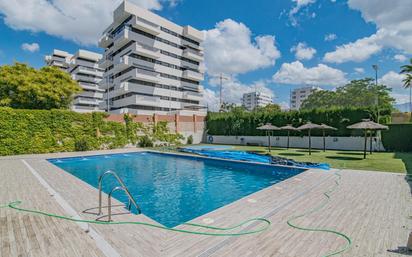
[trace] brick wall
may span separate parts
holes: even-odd
[[[195,115],[191,116],[173,115],[159,115],[156,114],[152,115],[133,115],[133,121],[138,122],[145,124],[162,121],[166,121],[168,123],[168,127],[171,132],[176,133],[176,132],[182,134],[186,138],[191,135],[192,135],[194,139],[194,143],[199,143],[202,141],[205,127],[205,116],[199,116]],[[119,122],[124,122],[123,114],[110,114],[105,120]]]

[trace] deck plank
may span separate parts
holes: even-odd
[[[195,219],[191,222],[202,223],[205,218],[214,220],[213,226],[229,226],[252,217],[267,217],[272,223],[271,227],[263,233],[239,237],[217,237],[190,235],[164,231],[147,227],[128,225],[90,225],[123,256],[197,256],[201,257],[214,256],[279,256],[283,257],[302,256],[321,256],[342,247],[346,242],[334,234],[328,233],[302,231],[289,227],[286,223],[287,219],[311,208],[324,199],[323,193],[333,186],[336,177],[333,172],[310,170],[260,191]],[[340,256],[400,256],[396,251],[404,249],[409,231],[412,229],[412,220],[407,218],[412,212],[412,201],[410,187],[401,174],[347,170],[343,170],[341,184],[331,195],[331,200],[321,211],[313,213],[296,221],[299,225],[313,227],[323,227],[338,230],[351,237],[353,241],[352,248]],[[52,157],[97,154],[101,152],[90,152],[23,156],[23,157],[0,158],[0,203],[22,198],[25,207],[34,208],[66,215],[54,200],[22,164],[20,159],[24,158],[84,219],[95,219],[95,215],[81,213],[86,209],[97,206],[97,189],[58,168],[44,159]],[[75,224],[45,217],[25,214],[6,209],[0,209],[0,256],[102,256],[94,241]],[[129,215],[115,216],[115,220],[155,222],[144,215]],[[183,224],[178,228],[189,228]],[[136,151],[136,148],[123,151]]]

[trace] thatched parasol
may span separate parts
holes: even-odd
[[[265,130],[266,132],[267,137],[268,135],[268,147],[270,153],[271,151],[271,144],[270,139],[271,133],[269,132],[275,130],[279,130],[281,129],[275,126],[270,123],[268,123],[264,125],[256,128],[256,129],[261,130]]]
[[[299,130],[308,130],[309,144],[309,155],[311,155],[311,130],[314,129],[322,129],[322,126],[314,123],[308,122],[307,123],[297,128]]]
[[[298,129],[294,127],[290,124],[287,125],[279,128],[282,130],[286,130],[287,132],[287,149],[289,149],[289,143],[290,135],[290,131],[298,131]]]
[[[382,125],[378,123],[376,123],[368,119],[363,119],[362,122],[356,123],[346,127],[349,129],[360,129],[364,130],[364,135],[365,139],[364,144],[364,159],[366,159],[367,139],[367,133],[368,131],[385,130],[389,129],[388,126]],[[372,154],[372,141],[371,139],[370,142],[370,151]],[[371,138],[372,140],[372,135],[371,134]]]
[[[325,130],[337,130],[337,128],[333,127],[327,125],[322,123],[320,126],[321,126],[323,139],[323,150],[325,153],[326,149],[325,134]]]

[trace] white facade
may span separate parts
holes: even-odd
[[[293,110],[299,110],[302,104],[313,92],[317,91],[322,90],[321,88],[317,87],[304,87],[295,89],[291,92],[290,99],[290,109]]]
[[[106,49],[100,66],[105,69],[104,77],[101,85],[106,91],[101,107],[113,113],[154,114],[162,114],[188,112],[199,115],[206,114],[206,110],[200,106],[203,88],[200,83],[203,79],[203,50],[200,44],[203,40],[203,33],[189,26],[181,27],[153,13],[125,1],[114,11],[113,22],[105,31],[99,42],[99,46]]]
[[[247,93],[243,94],[242,102],[242,106],[249,110],[252,110],[258,107],[263,107],[267,105],[272,103],[272,99],[271,95],[263,93],[264,92],[250,92],[252,93]]]
[[[83,50],[79,50],[73,55],[63,51],[58,50],[54,50],[52,55],[45,58],[47,65],[58,67],[67,72],[70,73],[73,80],[77,81],[84,91],[75,96],[71,108],[73,111],[80,112],[91,112],[102,111],[99,107],[103,99],[104,90],[99,87],[99,83],[101,82],[103,75],[103,69],[99,68],[99,63],[102,55],[94,52]]]

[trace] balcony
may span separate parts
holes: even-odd
[[[83,75],[77,74],[73,74],[72,76],[72,80],[73,79],[77,81],[83,81],[91,83],[98,83],[103,79],[94,77],[90,77]]]
[[[78,97],[74,99],[73,104],[76,105],[89,105],[98,106],[101,101],[101,100],[89,98],[82,97]]]
[[[114,108],[118,108],[123,106],[134,105],[154,106],[153,107],[159,106],[160,102],[160,98],[159,97],[149,96],[134,95],[120,99],[114,101],[112,107]]]
[[[202,62],[204,58],[202,53],[199,51],[193,50],[189,48],[186,48],[183,52],[182,56],[189,59],[199,62]]]
[[[141,67],[144,69],[150,70],[154,70],[155,64],[151,62],[149,62],[135,58],[125,55],[126,56],[119,57],[115,57],[113,62],[114,66],[112,70],[113,73],[117,73],[131,66],[136,66]]]
[[[160,34],[161,30],[160,31],[160,26],[154,23],[140,17],[134,16],[130,25],[138,29],[154,35],[156,35]]]
[[[189,91],[185,91],[183,95],[185,99],[193,100],[197,101],[201,101],[203,98],[203,96],[201,92],[195,92]]]
[[[75,74],[79,73],[84,74],[93,75],[98,77],[102,77],[103,75],[103,71],[99,69],[91,68],[82,66],[78,66],[70,73]]]
[[[100,92],[85,91],[81,92],[78,96],[83,97],[87,97],[99,99],[103,99],[103,94],[104,93]]]
[[[183,78],[184,78],[197,81],[202,81],[203,79],[203,75],[201,73],[195,72],[191,70],[186,70],[184,71],[183,72]]]
[[[133,45],[133,51],[138,54],[143,56],[151,58],[156,59],[160,58],[161,52],[160,54],[160,49],[148,45],[137,43]]]
[[[121,83],[121,82],[129,80],[133,78],[137,79],[154,83],[159,83],[160,79],[160,75],[158,72],[154,71],[147,70],[139,68],[136,68],[126,73],[115,79],[115,84]]]
[[[104,92],[105,90],[99,87],[100,86],[93,83],[90,83],[90,84],[86,82],[79,82],[79,84],[83,89],[88,90],[92,90],[100,92]]]
[[[99,61],[99,67],[103,69],[105,69],[110,66],[113,60],[113,57],[111,57],[111,53],[106,53],[103,58]]]
[[[99,39],[98,43],[99,47],[104,48],[106,48],[113,42],[112,37],[106,34],[105,34]]]
[[[190,26],[185,26],[183,31],[183,35],[186,37],[196,41],[201,42],[204,40],[204,35],[202,31],[199,31]]]

